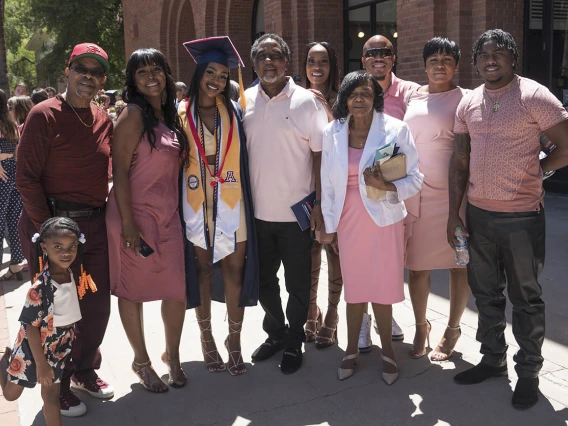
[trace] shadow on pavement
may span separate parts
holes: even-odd
[[[496,425],[532,425],[565,426],[568,415],[568,410],[556,412],[550,403],[542,395],[538,404],[529,410],[517,411],[511,405],[512,390],[508,378],[494,378],[478,385],[467,386],[454,384],[453,375],[472,366],[457,353],[448,362],[432,363],[425,357],[412,361],[406,354],[411,345],[397,343],[396,347],[401,374],[399,380],[389,387],[381,379],[380,349],[375,346],[371,353],[360,355],[357,369],[353,377],[341,383],[336,376],[336,371],[344,351],[336,346],[320,352],[311,345],[306,348],[304,367],[297,373],[289,376],[282,375],[278,367],[281,353],[259,364],[247,364],[248,373],[239,377],[231,377],[227,372],[209,373],[202,362],[188,362],[182,364],[189,378],[188,385],[182,389],[172,389],[164,394],[151,394],[135,383],[130,386],[131,392],[118,399],[103,401],[80,394],[90,412],[81,418],[63,420],[63,425],[86,426],[153,425],[157,426],[186,425],[196,426],[207,425],[253,425],[290,426],[328,424],[332,426],[371,425],[434,425],[438,424],[467,425],[487,424]],[[32,425],[44,425],[43,415],[39,411]]]

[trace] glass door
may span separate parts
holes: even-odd
[[[397,30],[396,0],[344,0],[344,42],[345,50],[344,54],[345,62],[344,66],[345,74],[354,71],[362,69],[361,61],[363,45],[372,35],[380,34],[388,38],[392,43],[396,51],[396,43],[398,35]]]
[[[525,38],[524,53],[524,75],[546,86],[562,101],[564,105],[568,105],[568,0],[545,1],[541,0],[526,0]]]

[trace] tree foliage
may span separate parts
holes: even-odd
[[[17,83],[24,81],[32,89],[37,83],[37,76],[35,64],[35,57],[34,53],[25,49],[27,43],[33,34],[33,30],[29,16],[29,5],[27,1],[23,0],[5,0],[4,28],[5,36],[5,44],[7,51],[7,58],[9,82],[9,87],[11,91]]]
[[[17,52],[19,48],[27,42],[33,34],[35,30],[32,22],[30,18],[30,12],[29,1],[23,0],[5,0],[5,27],[6,49],[12,52]]]
[[[29,15],[26,21],[30,29],[45,28],[53,39],[54,44],[50,50],[42,59],[42,68],[50,75],[61,75],[74,45],[84,42],[90,42],[95,43],[102,47],[108,54],[111,67],[106,86],[108,88],[119,88],[123,86],[125,65],[124,38],[122,10],[122,0],[60,0],[56,2],[41,0],[15,0],[29,4]]]

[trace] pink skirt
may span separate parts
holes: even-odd
[[[379,227],[370,216],[363,204],[358,185],[348,185],[346,197],[338,228],[338,240],[340,256],[340,261],[344,283],[344,298],[347,303],[364,303],[368,302],[389,305],[400,302],[404,300],[404,230],[403,220],[385,227]]]

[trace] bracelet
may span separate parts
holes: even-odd
[[[319,205],[321,205],[321,200],[315,200],[314,202],[314,206]]]

